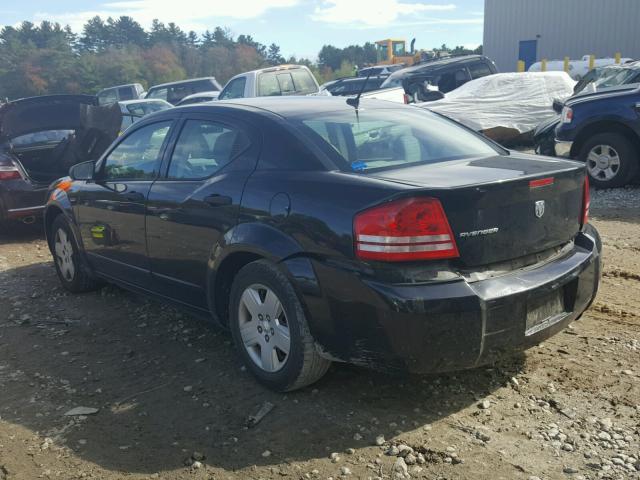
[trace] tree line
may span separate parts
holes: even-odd
[[[87,21],[79,35],[69,27],[46,21],[36,24],[26,21],[16,27],[7,26],[0,30],[0,98],[17,98],[55,93],[95,93],[102,88],[121,84],[139,82],[146,86],[193,77],[215,76],[221,84],[238,73],[268,66],[286,63],[304,64],[310,68],[320,83],[338,77],[352,75],[356,66],[375,64],[377,59],[376,44],[353,45],[343,48],[327,45],[323,46],[316,61],[294,57],[284,58],[277,44],[264,45],[249,35],[241,34],[236,37],[226,28],[216,27],[201,34],[192,31],[186,32],[174,23],[164,23],[154,19],[149,30],[145,30],[137,21],[127,16],[105,19],[97,16]],[[443,44],[443,49],[457,53],[471,53],[460,47],[450,50]]]

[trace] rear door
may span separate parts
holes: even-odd
[[[253,127],[237,119],[216,114],[215,117],[206,115],[192,115],[182,120],[179,135],[163,170],[163,177],[152,185],[148,200],[146,222],[147,239],[154,289],[167,296],[199,308],[207,308],[205,290],[207,283],[207,263],[224,234],[235,225],[244,185],[249,175],[255,168],[260,147],[260,137]]]
[[[103,159],[97,166],[96,181],[88,184],[79,194],[77,209],[77,216],[84,245],[90,262],[96,270],[117,279],[142,286],[147,286],[149,281],[149,261],[147,255],[145,231],[145,210],[148,193],[160,170],[162,157],[172,130],[173,120],[163,120],[143,126],[128,133],[122,139]]]

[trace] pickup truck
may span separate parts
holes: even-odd
[[[612,188],[622,186],[636,179],[640,166],[640,84],[630,84],[590,94],[573,97],[566,101],[562,109],[561,120],[555,131],[555,152],[557,156],[569,157],[585,162],[592,184],[599,188]]]
[[[310,95],[318,93],[320,89],[318,84],[310,70],[304,65],[281,65],[243,73],[231,78],[224,87],[219,95],[218,100],[272,96]]]

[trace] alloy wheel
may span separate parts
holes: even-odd
[[[54,239],[54,248],[56,256],[56,261],[64,279],[69,282],[73,281],[75,273],[75,266],[73,260],[73,247],[67,233],[61,228],[56,231]]]
[[[587,157],[587,169],[589,173],[593,178],[604,181],[608,181],[614,178],[618,173],[620,169],[620,158],[618,153],[615,149],[608,145],[595,145],[590,151]]]
[[[274,292],[269,288],[260,284],[253,284],[244,290],[240,299],[239,312],[239,330],[244,347],[252,361],[260,368],[266,372],[273,373],[283,368],[289,356],[291,344],[289,324],[282,303]]]

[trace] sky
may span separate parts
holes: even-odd
[[[148,28],[154,18],[166,23],[173,21],[184,30],[194,30],[199,33],[217,26],[227,26],[234,35],[249,34],[260,43],[281,45],[281,54],[314,59],[323,44],[331,44],[339,47],[390,38],[416,39],[416,48],[428,49],[445,43],[450,46],[461,45],[476,48],[482,41],[484,0],[231,0],[27,0],[23,2],[0,2],[0,25],[15,25],[24,20],[36,22],[48,20],[70,25],[74,31],[80,32],[85,21],[98,14],[103,17],[129,15]]]

